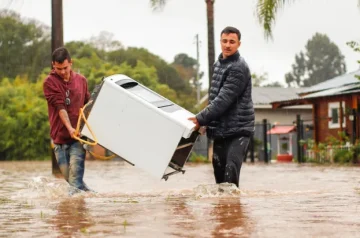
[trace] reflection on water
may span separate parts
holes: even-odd
[[[55,226],[62,237],[72,237],[78,232],[86,233],[89,230],[87,229],[96,223],[93,220],[90,212],[86,205],[85,197],[78,198],[74,198],[64,199],[60,201],[56,208],[57,214],[47,221],[51,224]]]
[[[173,229],[172,235],[180,237],[240,237],[249,237],[251,233],[251,224],[242,207],[239,197],[224,197],[215,201],[212,199],[200,199],[196,200],[182,199],[175,200],[169,204],[168,212],[173,218],[170,222],[170,224]]]
[[[72,197],[68,197],[68,185],[64,180],[51,176],[51,162],[0,162],[0,237],[360,237],[360,216],[358,215],[360,207],[360,167],[300,166],[296,164],[286,164],[256,165],[244,164],[241,176],[240,189],[230,184],[215,185],[211,165],[185,165],[186,173],[171,176],[168,181],[154,179],[137,168],[118,161],[88,161],[85,176],[88,185],[98,192],[97,194],[83,192]]]
[[[226,235],[229,237],[235,237],[239,235],[246,238],[250,233],[250,228],[246,217],[239,199],[233,199],[229,201],[227,200],[219,200],[218,202],[214,207],[211,213],[210,212],[211,217],[214,217],[214,220],[217,224],[215,228],[211,234],[215,237],[220,237]]]

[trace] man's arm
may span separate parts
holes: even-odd
[[[249,80],[241,70],[237,69],[231,69],[229,73],[225,80],[223,85],[215,99],[205,108],[201,112],[196,115],[196,118],[200,126],[207,126],[210,122],[215,120],[221,117],[226,110],[232,105],[239,95],[243,94],[249,82],[247,81]]]
[[[65,108],[65,104],[64,99],[61,94],[57,87],[50,82],[46,80],[44,81],[43,87],[44,95],[49,104],[50,104],[58,110],[60,119],[67,129],[72,137],[73,137],[75,130],[72,126],[70,122],[68,114]]]
[[[69,132],[70,136],[73,138],[75,136],[75,132],[76,130],[72,127],[67,111],[64,109],[60,109],[59,111],[59,115],[62,122],[65,126]]]

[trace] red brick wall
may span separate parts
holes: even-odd
[[[317,133],[317,137],[320,143],[321,142],[325,142],[326,138],[330,136],[334,136],[334,137],[338,138],[338,131],[340,131],[340,128],[329,128],[329,124],[328,105],[331,102],[336,102],[340,101],[340,97],[339,99],[327,100],[326,99],[317,101],[317,111],[315,112]],[[346,113],[351,112],[352,102],[351,97],[345,98],[345,97],[341,99],[346,103],[343,103],[343,109],[345,113],[346,123],[345,127],[343,128],[344,132],[345,130],[349,133],[351,133],[351,122],[349,121],[349,117]]]

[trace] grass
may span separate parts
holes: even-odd
[[[198,163],[210,163],[210,162],[207,157],[206,157],[202,155],[200,155],[194,152],[193,151],[189,159],[189,162]]]

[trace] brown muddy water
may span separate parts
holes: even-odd
[[[219,193],[219,185],[214,184],[211,164],[185,164],[186,173],[170,176],[167,181],[154,179],[137,168],[120,161],[86,161],[85,181],[98,194],[82,193],[69,198],[65,181],[51,175],[51,162],[0,162],[0,237],[178,237],[360,237],[360,167],[317,166],[290,164],[244,164],[241,172],[240,190],[227,184],[221,185],[224,191]]]

